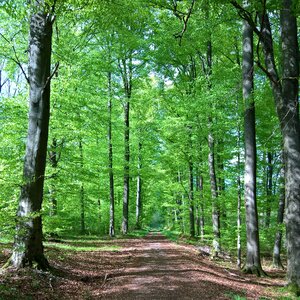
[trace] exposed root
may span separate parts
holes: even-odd
[[[242,268],[242,272],[245,274],[253,274],[257,276],[258,277],[268,277],[267,273],[263,270],[261,266],[251,265],[253,266],[247,266],[247,265]]]

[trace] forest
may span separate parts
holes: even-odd
[[[64,292],[64,299],[193,299],[296,299],[300,296],[300,188],[299,37],[300,3],[296,0],[31,0],[0,0],[0,266],[0,299],[57,299]],[[157,280],[169,280],[175,287],[168,290],[160,283],[152,284],[148,295],[136,272],[129,276],[130,264],[135,268],[149,267],[149,271],[140,272],[145,281],[154,275]],[[198,274],[178,273],[180,258],[186,270],[197,269]],[[90,266],[83,271],[75,262],[87,262],[90,257]],[[175,282],[164,273],[166,268],[174,269]],[[227,275],[231,276],[227,283],[221,282]],[[153,275],[159,266],[166,267]],[[19,293],[23,286],[24,298]],[[202,295],[195,287],[202,288]]]

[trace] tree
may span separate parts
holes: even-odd
[[[284,149],[286,160],[285,192],[286,198],[286,225],[287,255],[288,259],[287,263],[287,275],[288,283],[295,289],[297,294],[300,295],[300,229],[300,157],[300,127],[298,98],[299,78],[299,49],[297,31],[297,21],[296,17],[293,13],[291,0],[282,0],[283,7],[280,13],[280,19],[282,34],[281,33],[282,65],[282,99],[275,99],[277,112],[280,122],[281,129],[283,137]]]
[[[34,1],[30,6],[32,13],[30,21],[28,80],[30,89],[29,96],[30,105],[29,112],[29,124],[23,173],[24,179],[24,183],[22,184],[17,215],[16,235],[15,237],[13,253],[11,257],[11,264],[18,269],[27,265],[32,266],[35,261],[40,269],[47,269],[49,264],[44,254],[42,240],[42,230],[41,209],[43,198],[43,192],[45,168],[46,164],[49,118],[50,98],[50,84],[52,75],[50,73],[51,61],[52,28],[54,20],[54,5],[50,10],[43,1]]]
[[[256,151],[255,128],[255,108],[253,94],[254,85],[253,80],[254,65],[253,54],[253,29],[245,19],[243,23],[243,95],[245,108],[244,119],[245,157],[245,194],[246,216],[247,246],[246,262],[243,271],[247,273],[254,273],[259,276],[264,273],[261,266],[260,258],[259,237],[258,218],[256,196]]]
[[[129,213],[128,214],[129,204],[129,198],[130,176],[130,146],[129,142],[130,136],[130,101],[132,93],[132,72],[133,68],[132,63],[132,51],[128,51],[130,52],[128,57],[123,58],[119,60],[119,69],[121,73],[123,84],[125,98],[124,105],[124,183],[123,206],[123,212],[122,233],[127,235],[128,231]]]
[[[109,71],[107,76],[108,78],[108,155],[109,167],[108,165],[109,171],[109,178],[110,200],[110,217],[109,230],[109,234],[112,238],[115,234],[115,210],[114,205],[115,207],[114,183],[113,162],[113,155],[112,134],[112,84],[111,79],[112,81],[112,75]]]
[[[282,150],[282,156],[281,158],[282,162],[280,178],[280,193],[278,205],[277,220],[277,224],[278,228],[277,229],[274,243],[273,254],[273,267],[275,268],[279,268],[284,269],[283,265],[281,261],[281,254],[280,256],[281,251],[282,237],[283,233],[282,226],[284,217],[285,201],[285,191],[284,180],[285,176],[284,157],[284,153]]]

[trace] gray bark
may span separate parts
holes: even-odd
[[[286,217],[285,221],[286,225],[287,261],[287,274],[288,284],[294,288],[298,295],[300,295],[300,202],[300,129],[298,99],[299,75],[299,48],[297,34],[297,20],[292,11],[292,0],[282,0],[283,8],[280,13],[282,49],[282,101],[276,103],[277,111],[279,116],[283,138],[286,161],[285,191],[286,199]]]
[[[62,140],[59,144],[56,138],[53,138],[52,141],[50,148],[49,155],[49,159],[53,172],[51,176],[52,181],[50,185],[50,192],[49,190],[50,197],[50,201],[51,205],[50,210],[50,216],[54,216],[57,215],[57,203],[56,186],[56,182],[55,182],[58,175],[58,171],[57,170],[59,161],[61,156],[61,152],[64,141]]]
[[[142,148],[142,144],[143,143],[139,142],[138,151],[138,170],[137,183],[136,202],[136,228],[139,229],[141,228],[141,222],[142,204],[142,178],[141,174],[142,166],[142,152],[141,154]],[[176,209],[175,212],[176,214]],[[176,218],[177,220],[177,215]]]
[[[287,259],[287,276],[288,284],[292,286],[299,295],[300,293],[300,212],[300,128],[298,106],[299,65],[299,48],[297,36],[297,22],[296,18],[292,13],[292,0],[283,0],[282,3],[283,8],[280,13],[281,32],[282,72],[282,78],[280,81],[276,66],[273,47],[273,40],[268,15],[261,16],[262,34],[261,40],[264,54],[266,69],[266,73],[269,77],[274,97],[276,109],[280,124],[283,141],[283,145],[285,156],[285,185],[286,219],[285,217],[286,229]]]
[[[193,167],[193,163],[190,157],[189,164],[189,212],[190,230],[190,235],[191,237],[195,237],[195,226],[194,207],[194,182]]]
[[[243,96],[245,108],[244,118],[245,152],[245,194],[246,216],[246,224],[247,246],[246,262],[243,271],[247,273],[253,273],[259,276],[264,273],[261,266],[260,256],[259,239],[258,216],[256,198],[256,149],[255,126],[255,109],[253,95],[253,69],[254,65],[253,54],[253,29],[244,19],[243,24],[243,68],[242,66],[243,74]]]
[[[210,183],[211,188],[212,206],[212,213],[213,235],[214,235],[213,242],[213,252],[212,256],[217,257],[221,249],[220,248],[220,216],[218,204],[218,198],[216,176],[215,168],[214,147],[214,141],[213,137],[211,133],[209,133],[208,140],[209,150],[208,161],[209,165]]]
[[[271,219],[271,211],[273,196],[272,198],[273,192],[273,154],[270,152],[268,152],[267,155],[267,166],[266,175],[267,173],[266,180],[266,197],[267,195],[266,212],[265,225],[268,229],[269,228]]]
[[[241,165],[240,152],[241,136],[240,127],[238,124],[238,139],[237,144],[238,148],[237,167],[237,187],[238,191],[237,204],[237,266],[240,270],[241,266],[242,255],[241,250],[241,206],[242,194],[241,173]]]
[[[122,231],[123,235],[128,233],[129,201],[130,176],[130,148],[129,144],[130,138],[130,118],[129,120],[130,114],[130,101],[132,89],[132,58],[130,53],[129,59],[122,59],[119,63],[119,67],[122,77],[125,95],[124,112],[124,183],[123,188],[124,186],[123,195],[123,212]]]
[[[221,249],[220,242],[220,213],[218,201],[217,182],[216,174],[215,157],[215,143],[213,133],[211,128],[210,128],[208,136],[208,143],[209,149],[208,160],[210,177],[210,181],[212,202],[212,213],[213,235],[214,235],[213,242],[213,249],[212,256],[217,257]],[[207,61],[207,68],[206,73],[208,84],[208,89],[210,90],[212,86],[211,82],[212,66],[212,47],[211,38],[207,43],[207,53],[206,57]],[[209,126],[211,127],[213,120],[212,122],[212,117],[209,117]]]
[[[113,162],[113,155],[112,134],[112,97],[111,74],[109,71],[108,76],[108,150],[109,172],[109,178],[110,200],[110,216],[109,229],[109,233],[110,237],[114,237],[115,233],[115,219],[114,215],[115,213],[114,204],[115,200],[114,191],[114,183]]]
[[[283,164],[281,171],[280,178],[280,194],[278,207],[277,216],[277,226],[278,226],[275,237],[273,252],[273,267],[279,269],[284,269],[281,259],[281,254],[280,256],[281,251],[282,237],[282,226],[284,218],[285,200],[285,184],[284,186],[285,169]],[[284,153],[282,150],[282,163],[284,164]]]
[[[51,14],[44,12],[43,1],[33,3],[34,8],[30,20],[29,55],[28,77],[29,81],[29,123],[23,174],[23,181],[17,214],[16,232],[11,262],[14,267],[19,268],[27,266],[32,266],[35,261],[39,269],[47,269],[49,266],[48,262],[44,255],[42,240],[42,230],[41,209],[43,198],[43,190],[47,151],[49,121],[50,95],[50,78],[52,28],[53,22]]]
[[[85,234],[86,230],[85,225],[85,195],[83,182],[81,182],[80,191],[80,228],[81,234]],[[80,160],[81,172],[83,172],[83,168],[84,164],[83,159],[83,150],[82,141],[80,138],[79,144],[80,156]]]

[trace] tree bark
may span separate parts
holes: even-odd
[[[128,233],[129,201],[130,176],[129,172],[130,172],[130,127],[130,103],[132,88],[132,59],[131,52],[128,59],[125,58],[119,61],[119,68],[121,73],[125,95],[124,112],[124,175],[123,206],[123,212],[122,231],[123,235]]]
[[[218,204],[217,200],[218,196],[217,189],[216,175],[215,168],[214,147],[214,141],[213,137],[211,133],[209,133],[208,139],[209,149],[208,164],[209,162],[210,183],[211,187],[212,207],[212,216],[213,232],[214,236],[213,243],[213,251],[212,255],[213,257],[217,257],[220,251],[220,216]]]
[[[265,225],[268,229],[270,227],[271,215],[272,198],[273,192],[273,155],[271,152],[267,152],[267,169],[266,191],[267,198],[266,209],[266,214]]]
[[[237,204],[237,266],[240,270],[241,266],[242,257],[241,244],[241,206],[242,194],[241,173],[241,160],[240,156],[241,140],[241,134],[240,127],[238,124],[238,136],[237,145],[238,149],[237,160],[237,187],[238,191]]]
[[[212,202],[212,213],[213,235],[214,235],[213,242],[213,250],[212,257],[217,257],[221,249],[220,242],[220,236],[221,238],[220,229],[220,213],[218,201],[218,192],[215,161],[215,143],[213,133],[210,127],[208,137],[208,145],[209,149],[208,160],[210,177],[210,181]],[[212,66],[212,48],[211,37],[207,43],[207,53],[206,57],[207,61],[207,68],[206,73],[208,85],[208,89],[210,90],[212,86],[211,82]],[[209,117],[208,123],[211,128],[212,122],[212,117]],[[206,12],[209,14],[209,11]]]
[[[287,275],[288,283],[300,296],[300,202],[300,129],[298,96],[299,78],[299,49],[297,33],[297,20],[292,11],[292,0],[282,0],[283,8],[280,13],[282,50],[282,101],[276,103],[277,111],[280,121],[284,145],[284,151],[286,159],[285,193],[286,197],[286,216],[285,220],[286,224],[287,266]]]
[[[284,218],[285,200],[285,189],[284,180],[285,176],[284,157],[284,151],[282,151],[282,165],[280,177],[280,193],[278,209],[277,216],[277,226],[278,226],[275,237],[273,252],[273,267],[277,269],[284,269],[281,259],[280,252],[281,254],[282,233],[282,226]]]
[[[43,1],[33,1],[33,11],[30,20],[29,55],[28,77],[29,81],[29,123],[24,166],[23,173],[23,181],[17,214],[16,232],[11,263],[14,267],[19,268],[29,265],[31,268],[36,261],[38,268],[47,269],[50,265],[44,255],[42,240],[42,230],[41,209],[43,198],[43,192],[45,168],[46,164],[49,120],[50,115],[49,111],[50,105],[50,85],[51,77],[50,73],[51,59],[52,28],[53,22],[52,15],[44,10],[44,5]]]
[[[190,156],[189,163],[189,212],[190,230],[190,235],[191,237],[195,237],[195,226],[194,207],[194,180],[193,167],[193,163],[191,158]]]
[[[85,234],[86,233],[85,222],[85,195],[83,182],[81,182],[80,191],[80,228],[81,234]],[[81,138],[79,142],[80,158],[80,162],[81,172],[83,172],[83,168],[84,164],[83,159],[83,150],[82,141]]]
[[[259,276],[264,274],[261,265],[260,257],[259,238],[258,218],[256,196],[256,149],[255,126],[255,109],[253,95],[254,84],[253,81],[253,69],[254,65],[253,54],[253,30],[247,21],[243,20],[243,68],[242,66],[243,73],[243,96],[245,108],[244,118],[245,152],[245,194],[246,216],[246,224],[247,246],[246,262],[243,271],[246,273],[253,273]]]
[[[297,22],[296,18],[292,13],[292,0],[282,0],[282,8],[280,12],[281,34],[282,72],[282,79],[280,80],[276,66],[273,47],[273,39],[269,19],[267,14],[261,16],[262,35],[261,40],[264,54],[266,69],[266,73],[269,77],[274,97],[276,109],[280,124],[281,131],[283,139],[283,145],[285,156],[285,185],[286,219],[285,217],[286,229],[287,259],[287,276],[288,284],[295,290],[297,294],[300,294],[300,263],[299,259],[300,255],[300,183],[300,128],[298,100],[299,70],[299,49],[297,35]]]
[[[115,219],[114,215],[115,213],[114,204],[115,200],[114,191],[114,183],[113,162],[113,155],[112,134],[112,83],[111,72],[108,72],[108,152],[109,174],[109,178],[110,200],[110,216],[109,229],[109,233],[110,237],[114,237],[115,233]]]
[[[56,181],[55,183],[58,174],[57,169],[61,154],[61,148],[63,144],[63,139],[61,143],[62,144],[58,144],[57,138],[53,138],[52,141],[51,148],[49,152],[49,159],[51,166],[53,170],[53,174],[51,175],[52,181],[50,185],[50,192],[49,190],[50,196],[50,200],[51,204],[50,211],[50,216],[54,216],[57,215],[57,208],[56,187]],[[60,147],[59,149],[59,145],[60,145]]]
[[[198,173],[196,180],[196,188],[199,193],[199,198],[197,202],[196,209],[196,213],[195,211],[196,217],[196,223],[195,221],[196,227],[196,233],[198,237],[199,235],[202,241],[204,238],[204,217],[203,190],[203,177],[200,173],[199,175],[199,170],[197,170],[197,175]]]
[[[142,144],[143,143],[139,142],[138,149],[138,170],[137,183],[136,202],[136,228],[139,229],[141,228],[141,222],[142,204],[142,178],[141,174],[142,166]]]

